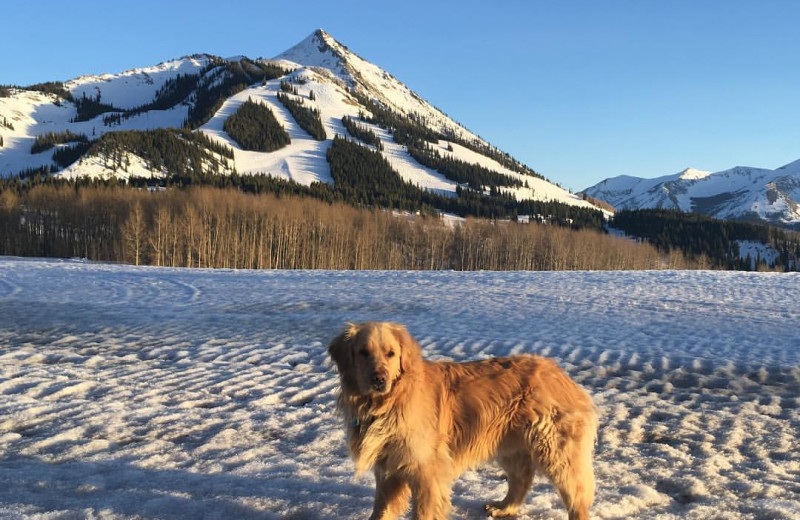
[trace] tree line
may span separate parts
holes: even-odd
[[[253,61],[246,58],[236,61],[230,61],[214,58],[201,72],[200,79],[194,92],[194,101],[189,110],[184,126],[191,129],[198,128],[207,122],[221,107],[225,100],[255,83],[267,81],[285,76],[289,71],[277,65],[259,60]]]
[[[88,143],[89,141],[88,137],[84,134],[76,134],[68,130],[60,132],[49,132],[36,136],[30,152],[32,154],[39,153],[51,149],[58,144],[71,143],[73,142]]]
[[[242,103],[235,113],[227,118],[223,125],[224,131],[233,138],[242,149],[263,152],[271,152],[282,148],[291,142],[290,136],[276,118],[270,109],[265,104],[254,102],[249,97],[246,102]]]
[[[487,187],[522,187],[523,183],[519,179],[501,174],[477,164],[471,164],[452,157],[442,157],[437,150],[433,150],[426,142],[406,145],[411,157],[421,164],[437,171],[449,179],[462,184],[466,184],[471,188],[477,190],[483,190]]]
[[[305,197],[248,194],[238,190],[200,187],[152,192],[109,182],[56,182],[27,186],[5,183],[0,191],[0,255],[82,257],[93,260],[164,266],[278,269],[456,269],[460,270],[634,269],[691,267],[680,254],[662,255],[651,245],[615,238],[593,230],[575,231],[564,227],[470,220],[451,225],[439,218],[408,214],[401,216],[385,210],[360,208],[310,199]]]
[[[696,213],[685,213],[677,210],[657,209],[625,210],[616,213],[611,224],[629,235],[638,237],[647,241],[663,252],[681,250],[690,258],[716,268],[745,270],[749,270],[754,259],[741,257],[737,241],[751,241],[769,245],[780,254],[774,267],[797,270],[800,257],[800,233],[793,232],[762,224],[737,221],[723,221]],[[771,267],[762,262],[760,268]]]
[[[172,175],[201,179],[208,176],[222,174],[232,169],[226,159],[233,159],[233,150],[212,140],[203,133],[186,130],[166,129],[155,129],[144,131],[121,131],[108,133],[92,143],[87,153],[104,158],[106,168],[114,170],[128,170],[128,151],[142,158],[151,170],[168,172]]]
[[[91,143],[87,141],[88,142],[77,142],[73,144],[56,148],[53,153],[52,160],[60,167],[64,169],[85,155],[91,147]]]
[[[326,154],[335,184],[315,183],[307,187],[263,176],[237,176],[227,159],[233,159],[233,150],[209,138],[201,132],[171,129],[157,129],[145,131],[122,131],[105,133],[98,140],[57,147],[52,158],[56,164],[65,167],[87,154],[100,157],[108,169],[130,171],[130,152],[143,159],[152,170],[164,172],[164,177],[157,181],[165,186],[208,185],[220,187],[237,187],[246,191],[303,194],[330,202],[345,202],[360,206],[403,209],[431,214],[441,211],[458,215],[500,219],[514,219],[519,215],[542,215],[552,222],[577,228],[586,227],[601,229],[603,222],[602,214],[597,211],[558,203],[528,200],[518,201],[511,195],[493,189],[488,193],[457,187],[456,197],[434,193],[404,181],[380,153],[338,135]],[[31,180],[55,171],[53,165],[21,172],[19,177]],[[247,111],[253,109],[263,115],[262,108],[253,103],[243,105]],[[50,136],[47,141],[61,142],[71,136]],[[141,186],[154,180],[130,179],[131,183]],[[259,140],[266,135],[256,131],[251,133]],[[242,128],[249,132],[249,123]],[[238,130],[231,130],[241,139]],[[232,118],[237,119],[238,112]]]
[[[450,131],[442,133],[433,129],[423,117],[415,113],[404,115],[385,106],[354,90],[349,91],[362,106],[370,112],[371,116],[364,112],[359,113],[359,118],[379,126],[392,132],[394,141],[399,144],[410,145],[420,148],[425,143],[436,143],[442,139],[450,141],[490,158],[513,171],[543,179],[544,177],[504,152],[494,147],[478,141],[470,141],[461,137]]]
[[[327,139],[326,133],[322,123],[319,110],[307,107],[304,103],[302,99],[295,99],[290,95],[283,92],[277,92],[277,99],[289,110],[293,117],[300,127],[316,140],[323,141]]]
[[[369,128],[357,123],[352,117],[344,116],[342,119],[342,123],[349,134],[353,137],[365,143],[373,146],[379,150],[383,150],[382,142],[375,132]]]
[[[458,215],[497,219],[515,219],[519,215],[542,215],[550,222],[573,227],[601,229],[604,222],[602,213],[597,210],[554,202],[531,200],[517,200],[511,195],[492,189],[489,194],[458,186],[455,197],[432,192],[407,182],[395,171],[381,153],[370,149],[352,140],[337,136],[326,153],[334,183],[332,189],[340,194],[341,199],[358,205],[405,209],[411,211],[433,212],[437,210]]]
[[[124,110],[117,108],[110,104],[101,101],[101,93],[98,91],[95,97],[87,97],[84,91],[81,97],[73,100],[76,107],[76,115],[71,120],[71,122],[83,122],[88,121],[102,114],[110,112],[124,112]]]

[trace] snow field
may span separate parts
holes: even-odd
[[[334,403],[338,380],[324,349],[346,320],[393,320],[407,325],[429,358],[470,359],[529,352],[553,357],[594,396],[602,421],[595,463],[599,487],[593,513],[596,518],[788,519],[800,516],[800,364],[798,310],[793,303],[800,286],[800,275],[696,272],[572,273],[253,271],[161,269],[64,261],[0,258],[0,518],[340,519],[366,517],[371,509],[373,484],[371,476],[354,477]],[[501,498],[506,490],[501,471],[490,465],[467,473],[454,485],[454,518],[482,519],[482,502]],[[520,514],[523,519],[562,519],[567,516],[551,485],[539,477]]]

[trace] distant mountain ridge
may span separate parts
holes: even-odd
[[[375,135],[381,146],[376,151],[405,182],[442,196],[457,197],[466,187],[486,197],[506,196],[518,201],[548,201],[588,210],[598,210],[590,202],[550,182],[451,119],[380,67],[368,62],[320,29],[273,59],[253,59],[241,56],[225,59],[207,54],[198,54],[120,73],[83,76],[65,82],[0,89],[0,177],[45,173],[72,178],[83,177],[101,178],[162,177],[169,174],[175,164],[191,164],[195,174],[266,174],[308,186],[315,182],[334,184],[328,154],[336,135],[349,136],[341,118],[349,118]],[[269,109],[288,135],[291,143],[272,152],[245,150],[225,131],[225,123],[248,99]],[[314,139],[281,98],[293,100],[318,117],[324,130],[324,139]],[[181,137],[180,132],[202,133],[214,146],[201,139]],[[452,170],[471,168],[469,183]],[[163,157],[178,147],[183,155],[178,159]],[[128,132],[152,132],[145,137],[124,134]]]
[[[711,217],[729,220],[733,219],[767,223],[800,230],[800,159],[774,170],[739,166],[714,173],[692,169],[688,169],[676,174],[651,179],[629,176],[621,176],[607,179],[583,191],[586,195],[608,202],[617,209],[651,209],[658,208],[697,212]]]

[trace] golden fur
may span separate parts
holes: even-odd
[[[547,476],[557,489],[569,513],[569,520],[586,520],[594,494],[592,459],[598,420],[590,397],[550,359],[528,355],[461,363],[423,360],[419,345],[400,324],[374,322],[348,326],[327,348],[340,373],[341,389],[338,405],[344,416],[350,449],[357,471],[374,470],[376,489],[372,520],[396,519],[405,512],[412,498],[414,520],[442,520],[449,516],[451,483],[466,469],[493,459],[507,472],[509,493],[502,501],[485,505],[491,517],[513,516],[519,509],[537,471]]]

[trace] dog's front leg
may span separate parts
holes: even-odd
[[[374,471],[376,482],[376,489],[374,507],[370,520],[394,520],[400,517],[408,508],[409,500],[411,493],[408,482],[397,474],[389,474],[381,468],[376,467]]]
[[[451,508],[450,495],[450,478],[430,472],[430,468],[426,468],[415,475],[411,482],[413,509],[413,520],[447,520]]]

